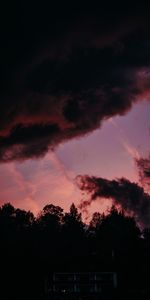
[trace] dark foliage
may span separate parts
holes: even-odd
[[[98,212],[94,213],[91,222],[87,225],[83,223],[81,216],[74,204],[71,205],[69,212],[65,213],[61,207],[50,204],[45,206],[36,219],[30,211],[27,212],[20,209],[15,209],[10,203],[3,205],[0,209],[0,243],[1,265],[0,271],[2,280],[1,293],[5,293],[5,299],[26,299],[30,296],[33,299],[44,299],[44,282],[46,277],[54,271],[114,271],[118,272],[119,288],[124,291],[137,290],[144,290],[148,289],[149,284],[148,280],[150,263],[150,230],[146,227],[142,233],[137,226],[135,220],[131,217],[125,216],[123,211],[119,211],[113,206],[107,215],[102,215]]]

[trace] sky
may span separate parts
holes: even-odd
[[[0,50],[1,69],[0,76],[0,204],[11,202],[14,206],[33,211],[36,215],[47,203],[59,205],[67,211],[73,201],[78,207],[85,195],[79,188],[75,179],[78,175],[85,175],[108,179],[112,181],[123,177],[143,188],[145,192],[149,193],[150,163],[149,155],[150,145],[150,126],[149,122],[150,108],[150,39],[148,7],[140,5],[135,8],[129,7],[108,7],[104,4],[99,8],[69,8],[53,6],[49,7],[34,7],[20,4],[19,8],[13,6],[8,12],[5,6],[0,31],[2,46]],[[111,202],[109,197],[101,197],[101,201],[93,201],[89,209],[92,213],[95,209],[101,211],[107,209]]]
[[[21,162],[14,161],[5,164],[1,164],[0,171],[0,177],[1,185],[0,196],[1,204],[11,202],[14,206],[33,211],[36,214],[48,203],[59,205],[67,211],[73,201],[77,206],[83,197],[74,180],[77,175],[81,174],[85,174],[98,176],[102,176],[109,179],[125,177],[134,182],[139,182],[138,170],[134,159],[136,155],[142,156],[146,156],[150,148],[149,129],[150,104],[146,101],[141,104],[135,104],[129,113],[125,116],[112,118],[104,122],[101,127],[86,136],[61,144],[54,152],[51,151],[42,158],[38,159],[31,159]],[[105,199],[100,202],[92,203],[91,212],[97,211],[104,211],[110,206],[110,202]]]

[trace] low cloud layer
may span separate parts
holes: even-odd
[[[56,8],[47,12],[43,15],[40,7],[33,15],[31,6],[29,10],[24,7],[24,14],[18,13],[15,22],[10,14],[9,24],[3,24],[2,28],[1,42],[2,46],[0,56],[1,65],[0,76],[1,81],[0,96],[0,162],[6,162],[44,156],[50,149],[54,149],[57,145],[70,139],[80,137],[98,128],[104,120],[117,115],[123,115],[127,113],[135,102],[149,99],[150,88],[149,84],[150,74],[150,67],[149,18],[145,9],[125,11],[121,10],[117,13],[104,7],[99,11],[85,11],[76,15],[75,12],[67,14],[64,9],[59,14]]]
[[[150,195],[144,192],[143,188],[136,184],[124,178],[113,180],[108,180],[104,178],[91,176],[77,176],[77,184],[80,189],[85,192],[90,196],[90,200],[81,202],[81,209],[84,209],[88,206],[94,201],[103,198],[110,199],[113,201],[114,205],[119,207],[123,209],[127,213],[135,217],[136,220],[143,226],[150,226]]]

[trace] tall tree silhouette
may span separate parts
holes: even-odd
[[[75,258],[84,253],[85,255],[85,242],[84,225],[82,221],[81,215],[82,214],[78,212],[78,210],[73,203],[70,207],[70,211],[64,215],[63,220],[62,234],[63,242],[63,252],[66,257],[68,256],[72,260],[72,264],[74,261],[74,265],[78,263]]]

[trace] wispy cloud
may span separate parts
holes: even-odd
[[[140,155],[137,149],[132,145],[131,144],[131,143],[127,137],[124,131],[117,123],[113,118],[110,118],[109,121],[117,130],[119,134],[119,139],[121,144],[127,153],[131,158],[135,160],[135,159],[139,159],[140,157]]]
[[[23,208],[32,210],[36,215],[42,207],[48,203],[52,202],[53,203],[62,206],[67,211],[72,202],[78,203],[80,196],[80,192],[77,187],[74,181],[75,174],[71,171],[67,169],[54,152],[49,152],[45,157],[37,162],[38,161],[27,161],[23,163],[13,162],[1,166],[1,172],[6,175],[3,176],[3,181],[1,181],[0,202],[11,202],[15,205]],[[9,187],[7,181],[9,178]],[[5,189],[4,185],[8,185]]]

